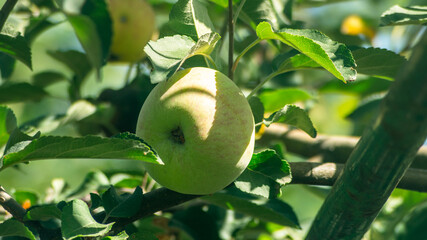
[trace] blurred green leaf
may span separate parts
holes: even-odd
[[[88,207],[84,201],[76,199],[72,201],[67,203],[62,209],[62,218],[61,216],[62,224],[61,230],[64,239],[69,240],[74,239],[80,237],[99,237],[104,235],[108,233],[114,223],[104,224],[97,223],[93,218],[90,213]]]
[[[89,61],[87,56],[83,53],[75,50],[67,50],[65,51],[59,50],[55,51],[48,51],[48,54],[55,59],[61,62],[71,70],[79,79],[81,81],[84,79],[91,70],[91,65]]]
[[[127,218],[132,216],[136,214],[139,210],[141,206],[141,202],[143,198],[142,190],[138,185],[135,189],[134,194],[129,194],[127,193],[120,195],[117,193],[114,187],[110,187],[107,191],[103,193],[101,197],[106,214],[106,218],[109,217],[118,217]]]
[[[36,37],[44,31],[58,24],[60,22],[54,21],[48,16],[42,16],[44,15],[36,17],[31,17],[29,23],[26,27],[24,32],[24,36],[30,44],[31,43],[32,43]]]
[[[5,53],[1,52],[0,53],[0,76],[3,80],[4,82],[4,79],[7,79],[12,75],[14,68],[16,60],[11,56]]]
[[[17,148],[10,151],[6,155],[2,157],[3,163],[2,169],[6,168],[17,163],[43,159],[89,158],[106,159],[128,159],[145,161],[153,163],[158,163],[157,157],[149,147],[138,140],[128,139],[108,138],[104,138],[96,136],[88,136],[77,138],[72,137],[44,136],[35,140],[34,140],[23,147]]]
[[[32,81],[34,85],[34,86],[43,88],[58,82],[62,81],[67,80],[67,77],[63,74],[59,72],[51,71],[44,71],[33,75],[32,77]]]
[[[101,239],[103,240],[127,240],[129,237],[125,231],[123,231],[118,234],[119,235],[113,236],[108,236]]]
[[[259,219],[276,223],[285,226],[291,226],[289,227],[300,229],[299,222],[296,215],[290,206],[281,200],[279,199],[267,199],[243,192],[234,187],[229,187],[224,190],[211,195],[202,197],[202,199],[210,203],[245,214],[246,214]]]
[[[20,61],[25,64],[25,65],[31,69],[32,69],[31,51],[30,47],[29,47],[26,39],[20,35],[18,35],[14,37],[8,35],[0,34],[0,52],[2,52],[7,54],[15,59]]]
[[[267,39],[273,39],[278,40],[294,48],[312,59],[339,79],[345,82],[356,79],[356,69],[355,71],[356,64],[349,49],[343,44],[334,41],[319,31],[310,29],[283,29],[277,32],[274,32],[270,24],[266,22],[262,22],[257,26],[256,31],[259,38],[264,40]]]
[[[147,45],[144,48],[144,50],[154,67],[153,71],[151,74],[151,82],[154,84],[166,80],[176,69],[178,65],[188,54],[194,46],[195,42],[190,38],[186,36],[174,35],[176,36],[162,38],[156,41],[149,41]]]
[[[171,226],[180,228],[182,229],[194,239],[213,240],[219,240],[218,227],[216,223],[216,219],[212,215],[207,212],[202,210],[200,206],[196,206],[175,212],[170,222]],[[197,221],[194,220],[197,219]]]
[[[284,108],[272,114],[266,119],[265,118],[264,123],[267,127],[273,123],[285,123],[291,125],[300,129],[307,133],[307,134],[313,138],[316,138],[317,132],[313,125],[313,124],[306,111],[294,105],[286,105]]]
[[[38,101],[49,95],[48,93],[41,88],[24,82],[16,83],[9,82],[0,86],[0,103],[12,103],[30,101]]]
[[[29,191],[17,191],[13,193],[13,195],[15,200],[22,205],[25,201],[29,200],[31,204],[31,206],[36,205],[38,202],[39,198],[37,194],[37,193]]]
[[[12,110],[5,106],[0,106],[0,147],[6,144],[7,143],[10,136],[14,130],[17,126],[17,122],[16,117],[13,112]]]
[[[26,220],[35,221],[47,221],[54,218],[59,219],[61,218],[61,212],[56,205],[57,204],[50,204],[46,205],[36,206],[28,210],[26,216],[25,215]]]
[[[427,24],[427,6],[413,6],[403,7],[395,5],[389,9],[382,14],[380,20],[380,26],[400,25],[415,24],[423,25]]]
[[[252,112],[254,116],[255,123],[257,123],[262,122],[262,121],[264,118],[264,106],[260,99],[258,97],[254,96],[253,95],[248,101],[251,107]]]
[[[112,185],[117,188],[135,188],[142,185],[142,177],[140,176],[137,177],[129,175],[130,174],[119,174],[121,173],[111,176],[110,180]]]
[[[214,32],[214,27],[209,17],[207,8],[206,3],[199,0],[178,0],[178,2],[174,4],[170,12],[169,17],[169,25],[176,33],[189,36],[195,40],[199,39],[202,36]]]
[[[33,240],[37,240],[36,239],[33,233],[22,223],[14,219],[10,219],[5,221],[0,224],[0,236],[5,237],[12,237],[10,236],[17,237],[21,237]]]
[[[105,64],[109,56],[110,47],[112,40],[112,21],[108,10],[107,1],[91,0],[86,0],[81,10],[81,14],[87,16],[91,19],[95,26],[95,28],[101,44],[102,60],[102,65]]]
[[[67,193],[67,198],[80,198],[92,192],[96,192],[97,191],[102,187],[106,188],[110,185],[108,178],[100,171],[92,171],[88,173],[87,173],[82,183],[75,190],[68,194]]]
[[[242,11],[239,17],[245,20],[255,29],[258,24],[262,22],[267,22],[276,30],[280,28],[280,22],[281,20],[278,14],[280,12],[271,0],[247,0],[243,6]]]
[[[391,80],[395,78],[402,65],[408,61],[404,57],[385,49],[375,48],[361,48],[356,50],[352,51],[353,56],[356,61],[357,65],[356,69],[359,73],[386,79]]]
[[[372,78],[357,80],[357,81],[345,83],[336,81],[330,81],[325,84],[319,88],[319,91],[323,93],[343,93],[359,95],[359,96],[364,97],[377,93],[384,92],[388,90],[392,82],[388,80],[381,78],[376,78],[370,77]]]
[[[313,98],[310,94],[303,90],[299,88],[282,88],[277,90],[267,91],[263,91],[259,96],[261,101],[264,106],[265,112],[272,112],[277,111],[282,108],[286,105],[307,100]]]
[[[103,54],[102,43],[98,34],[97,29],[95,24],[90,17],[83,15],[68,15],[67,17],[75,32],[82,46],[85,51],[91,66],[98,70],[98,78],[100,73],[99,74],[100,69],[104,62],[103,59]]]
[[[411,212],[407,215],[405,217],[401,223],[396,227],[397,235],[396,239],[399,240],[425,239],[427,238],[427,230],[426,226],[427,218],[427,202],[425,201],[411,210]]]

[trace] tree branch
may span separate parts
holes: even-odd
[[[345,163],[359,140],[359,137],[339,136],[333,136],[319,135],[315,138],[312,138],[302,131],[297,129],[291,129],[283,124],[273,124],[268,127],[262,137],[258,142],[260,145],[267,146],[274,142],[280,141],[286,145],[286,150],[292,153],[308,158],[319,155],[321,155],[322,162],[326,162]],[[423,169],[427,170],[427,146],[424,146],[419,149],[411,166],[411,168],[418,169]]]
[[[0,33],[3,28],[6,21],[12,10],[16,4],[17,2],[17,0],[7,0],[3,6],[0,11]]]
[[[404,65],[385,98],[383,99],[378,117],[373,125],[364,133],[345,165],[343,172],[338,178],[318,213],[306,238],[307,240],[318,239],[320,235],[324,239],[361,239],[411,164],[417,152],[427,137],[427,72],[424,65],[427,61],[427,34],[424,34],[415,48],[409,61]]]
[[[0,186],[0,205],[7,211],[15,218],[20,221],[23,221],[23,219],[26,213],[26,210],[14,199],[8,194],[2,186]]]
[[[305,184],[312,185],[329,186],[333,186],[336,180],[341,173],[344,168],[344,164],[336,163],[325,163],[303,162],[290,162],[291,169],[292,173],[292,180],[291,184]],[[427,192],[427,170],[413,169],[409,168],[397,186],[397,187],[402,189],[423,192]]]

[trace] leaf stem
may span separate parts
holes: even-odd
[[[204,56],[205,60],[207,59],[209,63],[210,62],[211,63],[215,70],[219,70],[218,69],[214,61],[210,55],[204,54],[199,54],[203,56]]]
[[[234,51],[234,29],[233,10],[233,4],[232,0],[228,0],[228,16],[229,36],[229,45],[228,64],[228,75],[231,80],[233,80],[234,76],[233,68],[232,66],[234,55],[233,57]]]
[[[239,54],[234,62],[233,66],[232,67],[232,72],[234,72],[236,70],[238,63],[243,56],[245,54],[253,47],[257,44],[263,40],[260,39],[258,39],[253,42],[247,47]]]
[[[0,11],[0,33],[3,28],[7,19],[15,5],[16,5],[17,1],[18,0],[7,0],[3,6]]]
[[[262,86],[268,81],[276,76],[280,74],[281,73],[275,72],[273,72],[257,85],[249,94],[246,98],[248,99],[257,93]]]

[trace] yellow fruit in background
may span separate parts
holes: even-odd
[[[343,20],[341,26],[341,31],[343,34],[350,35],[366,35],[369,39],[373,38],[375,34],[373,29],[367,25],[363,19],[360,16],[356,15],[350,15]]]
[[[165,187],[178,192],[188,194],[210,194],[222,189],[231,183],[245,170],[251,159],[253,153],[255,137],[254,120],[248,101],[238,87],[225,75],[212,69],[199,67],[179,71],[168,80],[160,83],[152,90],[141,109],[135,133],[155,149],[164,165],[148,163],[143,163],[147,171],[153,179]]]
[[[110,50],[111,52],[111,59],[114,61],[135,62],[141,59],[145,55],[143,49],[144,47],[151,38],[155,29],[155,15],[151,6],[144,0],[108,0],[110,14],[112,19],[113,31],[113,37]]]

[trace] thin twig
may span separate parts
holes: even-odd
[[[234,29],[233,10],[233,2],[234,1],[230,0],[228,2],[228,15],[229,37],[229,46],[228,65],[228,75],[231,80],[233,80],[234,76],[234,71],[233,73],[232,67],[234,59]]]
[[[17,2],[17,0],[7,0],[3,6],[0,11],[0,33],[3,28],[7,19]]]

